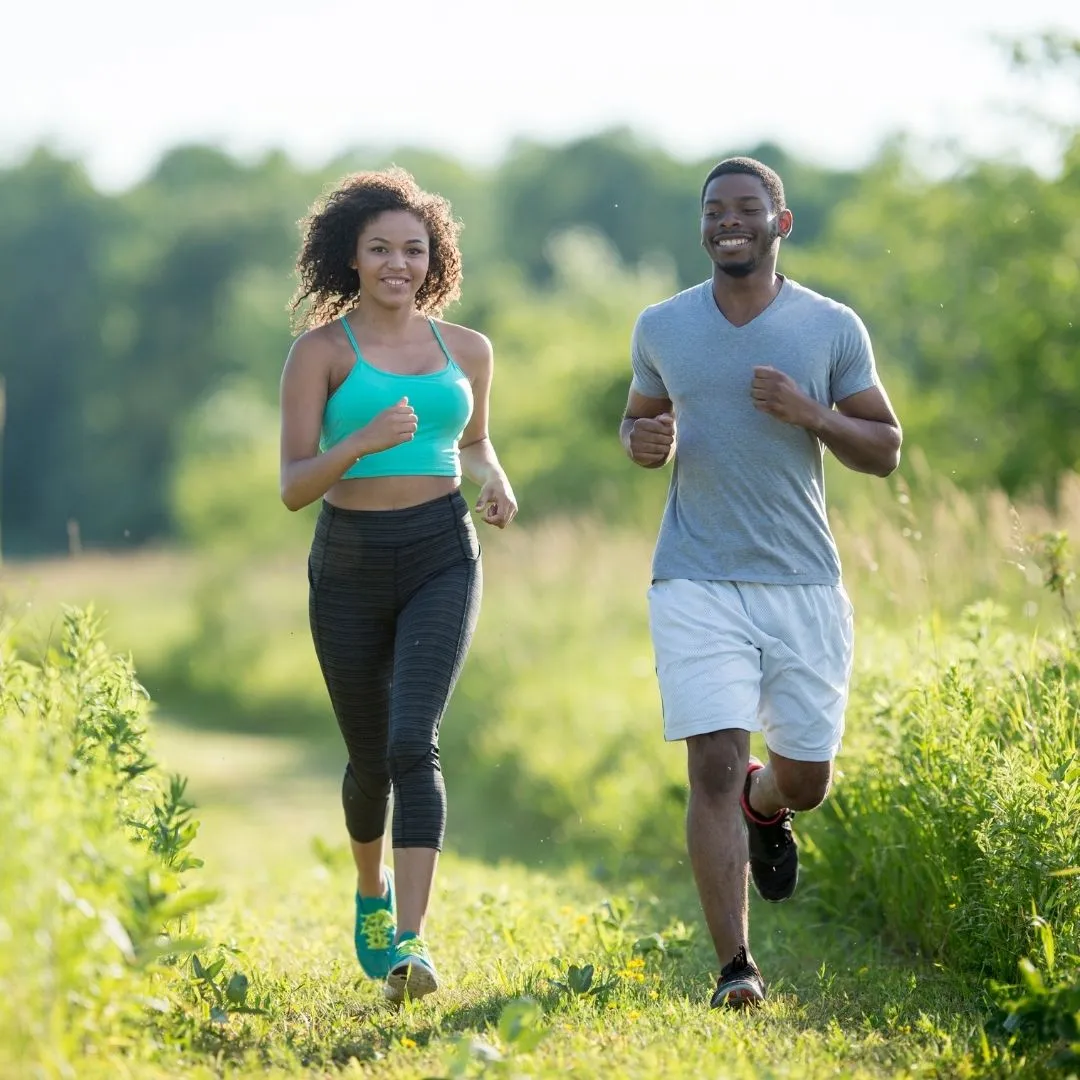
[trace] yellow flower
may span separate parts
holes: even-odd
[[[406,1049],[412,1049],[416,1048],[417,1044],[414,1039],[404,1036],[400,1040],[401,1046]]]

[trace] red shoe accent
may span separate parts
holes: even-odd
[[[751,808],[748,798],[750,786],[750,777],[755,772],[765,767],[758,759],[751,757],[748,762],[747,777],[740,800],[741,806],[745,815],[757,824],[764,825],[775,825],[781,820],[786,812],[786,809],[781,809],[777,814],[770,818],[764,818]]]

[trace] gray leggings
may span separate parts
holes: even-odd
[[[356,842],[371,842],[384,835],[390,790],[394,789],[393,846],[441,849],[446,823],[446,795],[439,762],[438,737],[440,724],[466,656],[479,613],[482,579],[479,542],[464,498],[457,492],[417,506],[393,511],[354,511],[323,504],[308,561],[310,625],[316,652],[348,754],[342,793],[347,831]]]

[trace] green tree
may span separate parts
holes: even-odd
[[[1080,466],[1080,367],[1075,363],[1080,341],[1074,301],[1080,281],[1080,142],[1075,140],[1066,156],[1061,175],[1049,180],[1024,167],[981,162],[959,177],[934,182],[914,172],[896,149],[866,173],[859,191],[832,220],[820,246],[789,258],[797,276],[851,303],[867,321],[885,366],[903,369],[916,396],[905,418],[910,443],[920,444],[964,484],[998,483],[1011,492],[1038,485],[1052,495],[1061,472]]]
[[[23,552],[40,546],[63,547],[67,542],[66,522],[85,510],[80,484],[87,459],[82,420],[103,332],[103,316],[109,292],[108,243],[123,216],[114,204],[94,191],[80,166],[41,149],[19,166],[0,175],[0,273],[6,285],[0,295],[0,323],[3,333],[2,370],[7,394],[7,417],[2,472],[3,543],[8,551]]]

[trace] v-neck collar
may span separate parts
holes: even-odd
[[[791,284],[790,279],[783,275],[777,275],[781,281],[781,287],[766,307],[746,323],[739,325],[732,323],[724,314],[717,303],[713,288],[713,282],[711,278],[704,283],[705,300],[709,308],[723,328],[736,333],[756,328],[771,317],[773,313],[786,303],[791,293]]]

